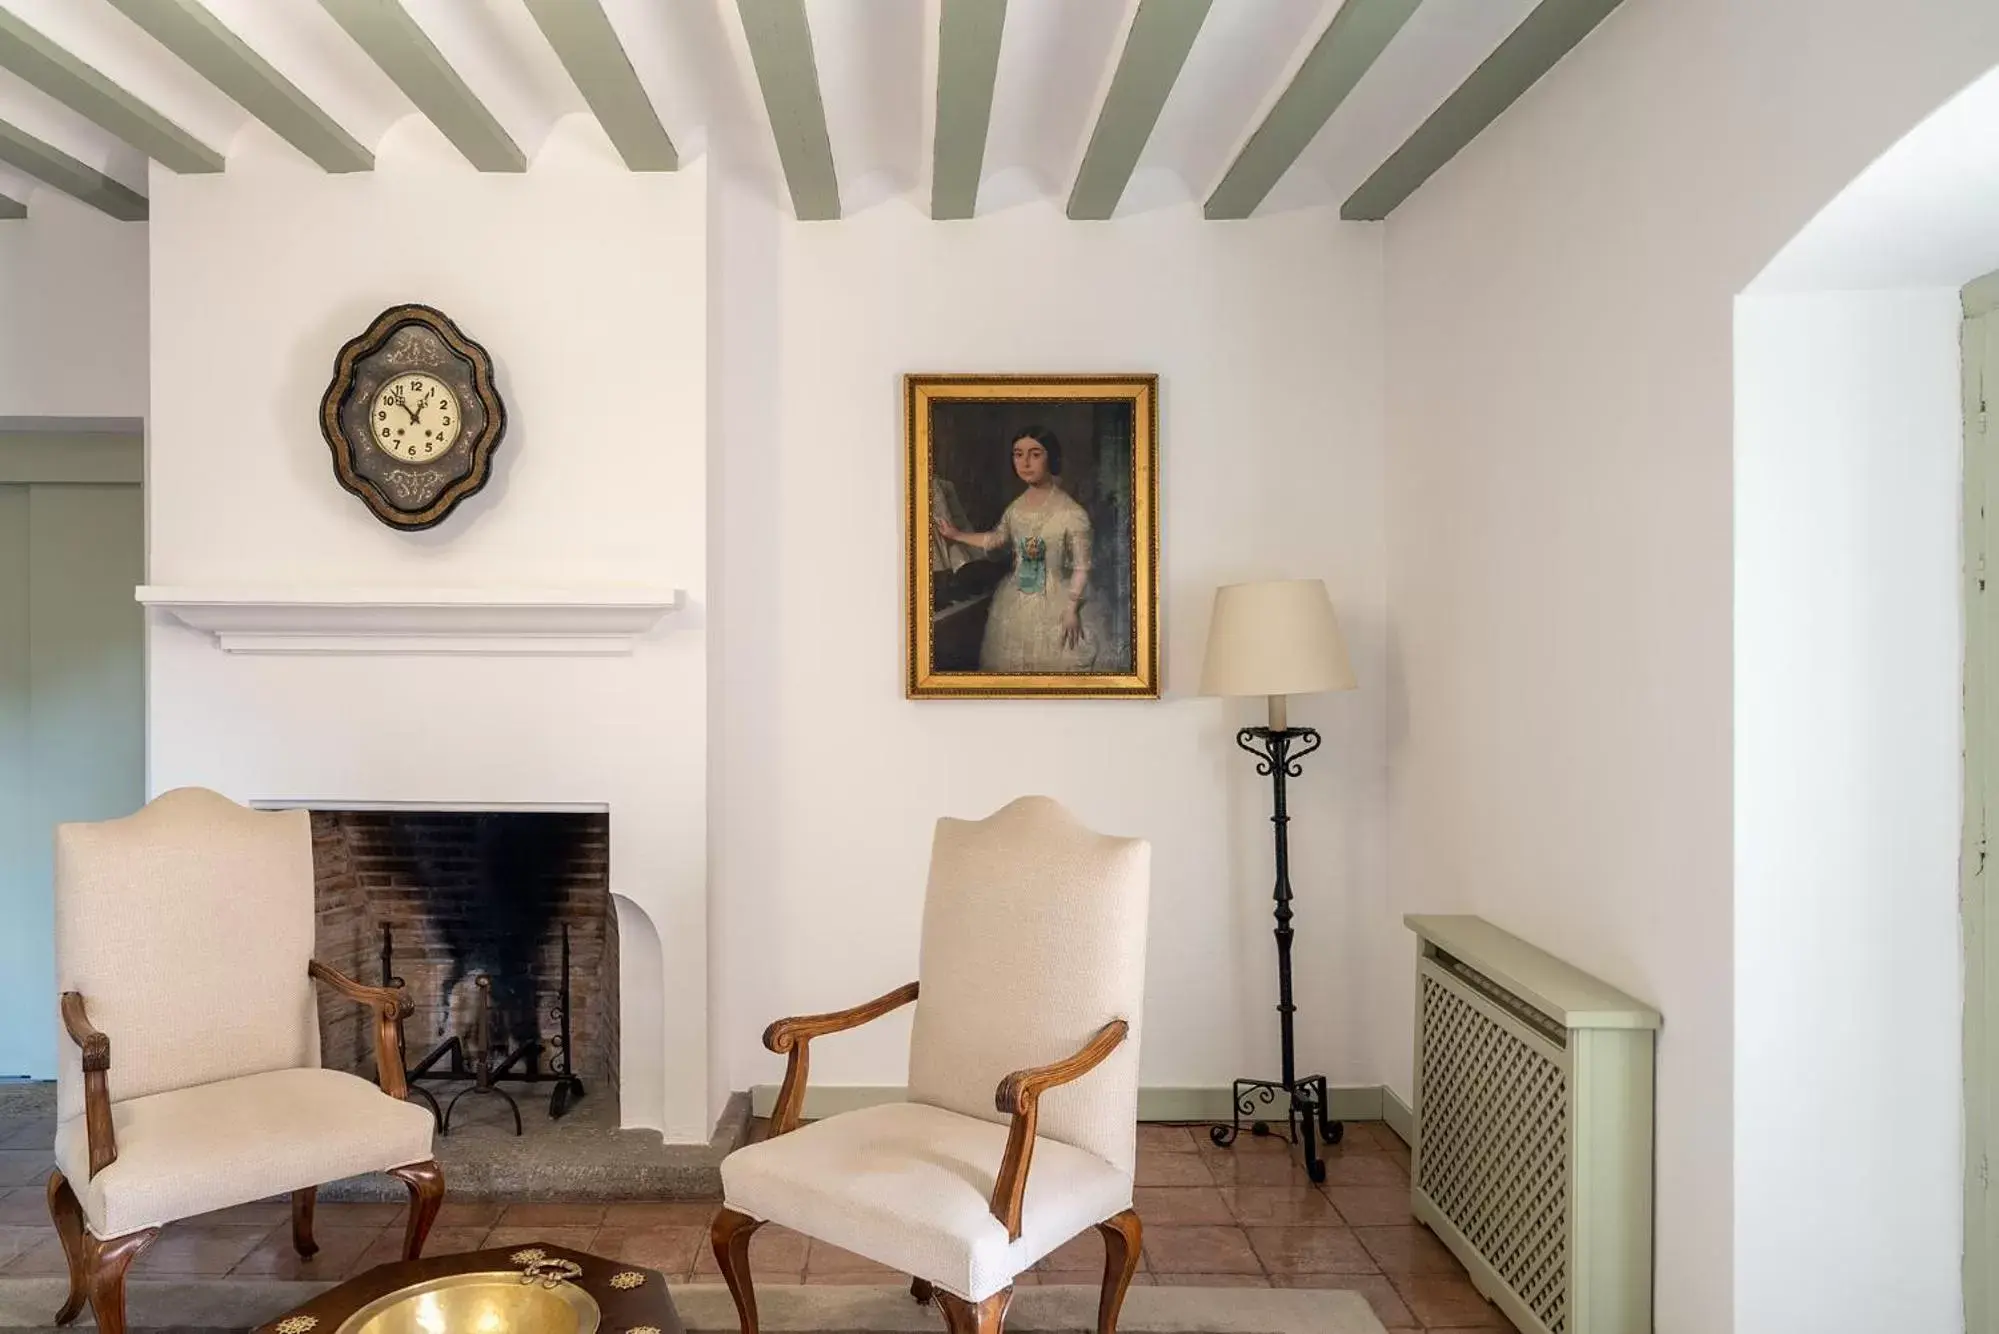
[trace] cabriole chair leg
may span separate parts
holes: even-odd
[[[64,1249],[70,1276],[70,1294],[55,1319],[58,1326],[71,1323],[88,1300],[101,1334],[125,1334],[125,1274],[130,1265],[160,1233],[158,1228],[147,1229],[102,1241],[88,1232],[81,1204],[63,1174],[55,1171],[48,1181],[48,1199],[51,1215]]]
[[[317,1186],[308,1186],[291,1192],[292,1239],[295,1252],[303,1259],[310,1259],[318,1250],[314,1236],[314,1216]]]
[[[1009,1285],[979,1302],[971,1303],[948,1292],[937,1292],[936,1300],[944,1316],[948,1334],[1002,1334],[1005,1316],[1013,1293],[1013,1287]]]
[[[389,1174],[403,1181],[410,1192],[410,1209],[405,1233],[404,1260],[420,1259],[429,1232],[443,1200],[445,1185],[442,1169],[433,1159],[390,1170]]]
[[[758,1317],[748,1252],[751,1237],[763,1222],[724,1207],[717,1215],[711,1229],[712,1249],[738,1311],[741,1334],[758,1334]]]
[[[1136,1211],[1126,1210],[1096,1226],[1106,1245],[1105,1270],[1099,1305],[1098,1334],[1115,1334],[1122,1303],[1140,1262],[1142,1239],[1142,1225]]]

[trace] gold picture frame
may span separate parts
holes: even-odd
[[[1157,698],[1159,694],[1158,587],[1158,376],[1150,374],[1028,375],[914,374],[904,376],[905,496],[906,694],[910,698]]]

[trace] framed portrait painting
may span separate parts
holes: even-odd
[[[910,698],[1158,697],[1157,377],[1152,375],[912,375],[905,377],[907,692]]]

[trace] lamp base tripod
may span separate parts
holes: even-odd
[[[1280,1094],[1284,1099],[1284,1134],[1291,1143],[1302,1145],[1308,1175],[1314,1183],[1324,1182],[1327,1170],[1319,1154],[1319,1143],[1336,1146],[1344,1137],[1344,1124],[1330,1118],[1327,1079],[1322,1075],[1295,1075],[1294,1015],[1291,960],[1293,932],[1288,865],[1286,778],[1301,776],[1300,760],[1318,749],[1322,741],[1315,729],[1278,726],[1242,728],[1236,736],[1238,747],[1257,757],[1257,772],[1272,777],[1276,875],[1273,893],[1279,980],[1279,1004],[1282,1077],[1276,1080],[1238,1079],[1233,1083],[1231,1120],[1210,1128],[1210,1140],[1219,1147],[1232,1147],[1247,1120],[1254,1136],[1270,1135],[1274,1118],[1258,1117],[1259,1108],[1275,1109]]]

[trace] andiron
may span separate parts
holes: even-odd
[[[1296,1071],[1291,953],[1293,937],[1288,858],[1286,779],[1302,776],[1301,761],[1320,747],[1320,734],[1312,728],[1248,727],[1237,732],[1237,746],[1257,758],[1257,772],[1272,778],[1275,857],[1274,912],[1278,966],[1281,1057],[1281,1079],[1240,1079],[1234,1080],[1230,1123],[1212,1126],[1210,1139],[1220,1147],[1232,1146],[1247,1119],[1254,1135],[1271,1134],[1271,1119],[1256,1116],[1259,1108],[1273,1108],[1281,1095],[1285,1101],[1286,1139],[1302,1145],[1309,1179],[1323,1183],[1327,1173],[1318,1149],[1319,1137],[1329,1146],[1342,1141],[1344,1124],[1329,1117],[1327,1079],[1322,1075],[1299,1076]]]

